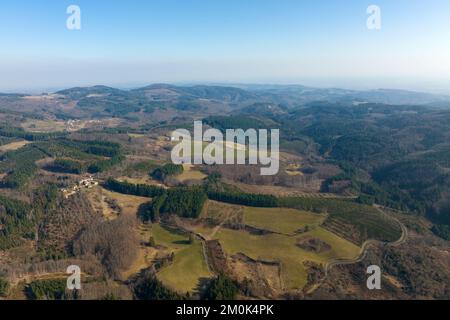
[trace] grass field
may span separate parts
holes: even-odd
[[[180,181],[183,182],[189,180],[202,180],[207,177],[206,176],[206,175],[201,172],[197,170],[195,170],[193,165],[189,165],[185,164],[186,165],[183,165],[184,170],[183,173],[175,177]]]
[[[291,235],[300,229],[302,229],[306,226],[313,228],[321,225],[327,217],[325,214],[320,214],[286,208],[264,208],[248,207],[223,203],[209,200],[201,217],[217,224],[225,222],[238,222],[256,228],[284,234]]]
[[[294,289],[303,288],[307,282],[307,270],[304,263],[308,261],[324,265],[328,262],[337,259],[351,259],[357,257],[360,252],[360,247],[320,226],[327,219],[327,215],[308,212],[294,209],[280,208],[258,208],[239,206],[212,202],[212,209],[208,207],[206,215],[214,215],[215,211],[224,212],[232,208],[239,209],[243,217],[243,224],[250,226],[271,231],[276,233],[264,235],[254,235],[244,230],[233,230],[229,229],[198,226],[196,231],[208,238],[218,239],[226,253],[230,256],[240,253],[244,254],[255,260],[275,261],[281,263],[281,281],[286,289]],[[297,242],[305,238],[314,238],[319,239],[329,245],[331,249],[321,252],[307,251],[297,246]],[[294,233],[305,226],[309,226],[309,231],[297,234]]]
[[[197,288],[201,279],[205,278],[209,278],[213,275],[209,271],[204,258],[202,244],[196,240],[190,245],[187,236],[182,235],[171,232],[158,225],[153,225],[152,230],[152,234],[157,245],[166,247],[169,252],[175,252],[174,262],[170,265],[158,272],[157,276],[164,284],[181,293],[194,292]]]
[[[152,179],[147,175],[144,175],[138,178],[124,177],[126,176],[119,177],[117,180],[134,184],[139,184],[156,185],[162,187],[164,187],[164,185],[157,181]]]
[[[128,136],[132,138],[142,138],[147,136],[144,134],[139,134],[129,133]]]
[[[153,224],[151,230],[152,235],[155,239],[157,245],[161,245],[173,251],[176,251],[184,248],[185,242],[188,238],[184,235],[169,231],[158,224]]]
[[[35,132],[60,132],[65,130],[66,128],[66,124],[64,121],[44,120],[29,119],[21,124],[21,125],[26,131]]]
[[[286,167],[285,171],[288,175],[295,176],[301,176],[304,174],[300,171],[301,167],[302,166],[298,165],[291,164]]]
[[[202,213],[200,217],[207,220],[211,223],[218,225],[225,222],[234,222],[241,223],[243,220],[243,215],[244,207],[235,205],[227,204],[215,201],[208,200],[205,205]]]
[[[375,207],[360,204],[350,201],[336,199],[300,198],[287,198],[280,199],[280,206],[305,210],[314,210],[314,212],[327,212],[328,216],[323,225],[327,229],[359,245],[370,239],[388,242],[396,241],[400,238],[402,233],[400,227],[396,221],[380,213]]]
[[[278,208],[264,208],[244,207],[244,223],[247,225],[262,229],[269,230],[275,232],[287,234],[291,234],[306,226],[313,227],[321,225],[327,216],[324,215],[311,213],[294,209]]]
[[[281,263],[281,279],[286,289],[296,289],[303,288],[307,282],[307,270],[303,262],[310,261],[324,265],[329,261],[336,259],[349,259],[357,257],[360,252],[360,248],[348,241],[320,227],[318,227],[309,232],[295,237],[277,234],[273,234],[262,236],[252,235],[244,231],[240,231],[227,229],[222,229],[216,232],[215,236],[221,243],[225,251],[229,255],[233,255],[239,253],[243,253],[251,258],[269,261],[277,261]],[[321,253],[316,253],[307,251],[300,248],[296,245],[297,240],[307,236],[319,238],[331,246],[331,250]],[[209,234],[213,232],[213,229],[201,228],[198,231],[204,234]]]

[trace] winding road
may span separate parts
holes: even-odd
[[[353,259],[339,259],[332,261],[328,262],[325,266],[325,276],[323,280],[325,280],[328,276],[329,271],[334,267],[338,265],[348,265],[358,263],[364,260],[367,255],[368,249],[371,245],[379,245],[398,246],[406,242],[408,235],[408,231],[405,225],[401,221],[396,218],[386,214],[378,205],[374,207],[383,215],[393,220],[400,226],[402,233],[400,238],[394,242],[386,242],[375,240],[368,240],[364,242],[361,248],[360,254],[357,258]]]

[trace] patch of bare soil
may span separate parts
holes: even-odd
[[[332,247],[327,243],[318,238],[310,237],[305,237],[297,240],[297,246],[304,250],[309,251],[307,252],[321,253],[329,251]]]
[[[233,276],[236,277],[239,282],[245,282],[250,295],[257,297],[269,297],[269,298],[278,296],[283,290],[283,283],[281,277],[281,266],[279,262],[273,261],[254,260],[243,254],[239,253],[231,257],[229,264],[232,271]]]
[[[227,263],[227,258],[225,253],[219,241],[217,240],[211,240],[205,242],[206,253],[208,258],[208,262],[211,270],[213,270],[217,275],[222,273],[227,274],[229,270]]]

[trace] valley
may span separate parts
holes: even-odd
[[[258,90],[213,86],[178,87],[169,85],[154,85],[130,91],[101,86],[67,89],[48,96],[0,95],[0,283],[7,283],[8,290],[0,291],[1,299],[212,299],[216,292],[232,293],[231,299],[323,299],[368,297],[364,268],[373,262],[384,266],[383,279],[388,285],[376,295],[388,298],[447,298],[450,272],[445,265],[449,260],[449,223],[450,114],[448,110],[427,105],[386,105],[378,99],[353,104],[319,90],[306,102],[301,89]],[[274,176],[260,176],[260,165],[174,165],[170,159],[174,144],[170,137],[173,130],[181,128],[193,131],[195,121],[201,119],[207,128],[225,129],[280,128],[280,171]],[[67,265],[78,264],[83,272],[83,288],[76,296],[66,291],[61,281]],[[251,152],[244,143],[235,147],[245,149],[245,158]],[[431,273],[439,267],[439,282]],[[360,98],[363,92],[348,93]]]

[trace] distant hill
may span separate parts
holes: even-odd
[[[450,108],[450,96],[446,95],[438,95],[429,93],[392,89],[381,89],[360,91],[336,88],[316,88],[297,85],[248,85],[241,88],[260,93],[276,95],[281,97],[285,100],[297,100],[298,103],[305,103],[322,100],[327,101],[358,102],[362,102],[379,103],[397,105],[430,105]]]
[[[112,117],[123,118],[136,121],[146,117],[148,121],[156,111],[163,111],[158,118],[152,117],[156,121],[164,121],[168,118],[179,117],[205,116],[231,113],[239,110],[243,113],[264,116],[270,116],[286,114],[290,110],[298,110],[310,107],[326,106],[327,110],[338,106],[349,107],[367,104],[383,104],[388,108],[406,106],[423,106],[441,109],[450,109],[450,96],[400,90],[384,89],[361,91],[333,88],[315,88],[298,85],[239,85],[233,86],[205,85],[179,86],[168,84],[154,84],[130,90],[121,89],[100,85],[88,87],[76,87],[58,91],[53,94],[47,94],[32,96],[17,94],[0,94],[1,109],[8,110],[19,109],[33,113],[36,109],[40,112],[45,108],[54,113],[57,117],[64,119],[77,118],[108,118]]]
[[[76,87],[58,91],[56,94],[72,100],[81,100],[85,99],[100,100],[110,97],[106,100],[118,99],[137,100],[145,106],[148,102],[166,102],[171,106],[180,109],[196,109],[195,105],[205,103],[205,101],[216,102],[228,105],[232,108],[248,108],[253,104],[263,103],[281,105],[290,108],[294,108],[315,102],[321,101],[359,104],[364,103],[377,103],[395,105],[421,105],[439,108],[450,108],[450,96],[402,90],[382,89],[361,91],[336,88],[316,88],[299,85],[235,85],[231,86],[207,85],[179,86],[168,84],[154,84],[147,86],[130,90],[124,90],[101,85],[89,87]],[[23,98],[23,94],[0,94],[0,98]],[[181,102],[185,105],[189,101],[189,108],[176,106]],[[151,109],[147,104],[147,109]]]
[[[121,93],[125,93],[127,91],[124,91],[110,87],[98,85],[99,86],[85,87],[76,87],[63,90],[62,90],[55,93],[59,95],[67,96],[72,99],[80,99],[86,97],[90,95],[105,95]]]
[[[230,102],[240,102],[252,99],[257,99],[258,95],[254,93],[234,87],[212,86],[199,85],[195,86],[186,86],[182,87],[164,84],[156,84],[145,87],[132,90],[132,92],[143,92],[147,94],[156,93],[160,94],[165,93],[172,96],[175,95],[179,97],[194,99],[201,99],[216,100]]]
[[[446,102],[448,107],[450,107],[450,96],[441,95],[437,95],[428,93],[417,92],[401,90],[383,89],[376,90],[357,92],[350,94],[351,97],[374,103],[394,104],[399,105],[406,104],[419,105],[434,104],[432,103]]]

